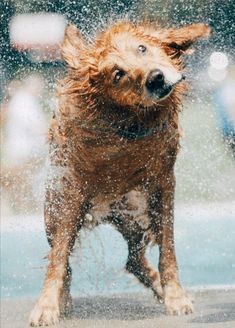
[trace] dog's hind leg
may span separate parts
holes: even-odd
[[[151,266],[145,256],[146,247],[146,243],[144,240],[144,233],[140,239],[137,234],[137,238],[129,238],[127,239],[129,255],[128,253],[128,259],[126,265],[126,270],[131,273],[135,275],[141,283],[143,283],[147,287],[152,289],[155,295],[160,302],[162,301],[162,288],[160,280],[160,276],[158,272]]]
[[[31,313],[29,321],[31,326],[45,326],[57,323],[60,317],[63,313],[68,311],[68,307],[71,302],[69,291],[71,276],[71,271],[69,265],[69,256],[72,250],[78,229],[81,227],[83,214],[82,206],[83,202],[83,197],[78,191],[77,184],[64,178],[60,181],[62,185],[60,192],[52,188],[47,192],[46,199],[45,218],[47,230],[48,238],[51,245],[51,250],[48,256],[49,263],[42,292],[34,308]]]
[[[147,287],[152,289],[155,295],[160,302],[162,299],[162,290],[159,273],[151,266],[145,256],[146,247],[149,243],[150,238],[146,233],[146,229],[150,223],[147,219],[147,226],[146,224],[145,201],[145,197],[140,191],[133,190],[124,196],[119,202],[113,203],[110,205],[111,211],[106,218],[106,220],[115,226],[118,231],[122,234],[128,245],[128,257],[126,265],[126,270],[134,275],[143,284]],[[142,209],[138,210],[140,202],[142,205]],[[138,215],[135,214],[139,211]]]

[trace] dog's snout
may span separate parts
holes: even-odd
[[[158,89],[163,87],[163,86],[165,82],[164,74],[163,73],[160,69],[156,69],[156,70],[151,71],[148,76],[146,82],[146,89],[147,87],[148,91],[153,92]]]

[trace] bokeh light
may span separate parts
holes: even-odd
[[[222,52],[218,52],[216,51],[212,53],[210,57],[210,64],[213,68],[218,69],[224,69],[228,66],[229,60],[228,62],[228,58],[226,54]]]

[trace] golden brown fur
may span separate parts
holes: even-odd
[[[49,255],[49,264],[42,294],[31,314],[30,321],[31,325],[46,325],[56,323],[60,315],[67,312],[71,303],[69,291],[70,271],[68,259],[78,230],[86,225],[108,222],[114,225],[122,233],[128,244],[129,252],[126,269],[133,274],[146,286],[151,288],[156,296],[165,303],[167,314],[184,314],[191,313],[193,309],[190,299],[180,285],[174,248],[173,221],[174,185],[175,187],[174,165],[179,147],[180,130],[178,119],[182,97],[186,90],[183,75],[182,54],[187,53],[189,46],[199,38],[209,34],[209,28],[202,24],[194,24],[178,29],[165,29],[145,23],[135,25],[129,22],[118,22],[98,35],[94,42],[89,43],[83,39],[78,30],[72,25],[67,28],[62,49],[62,54],[69,67],[68,74],[59,87],[59,105],[54,114],[50,130],[50,151],[51,169],[46,192],[45,215],[46,230],[49,242],[52,248]],[[159,273],[149,265],[144,254],[149,242],[158,243],[160,250]]]

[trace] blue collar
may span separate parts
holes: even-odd
[[[142,139],[146,137],[152,136],[155,132],[159,132],[167,128],[167,123],[162,123],[155,126],[156,127],[148,128],[144,127],[144,126],[137,122],[126,128],[123,128],[119,126],[118,127],[113,125],[111,126],[115,128],[115,134],[119,135],[122,139],[123,138],[130,140],[138,140]]]

